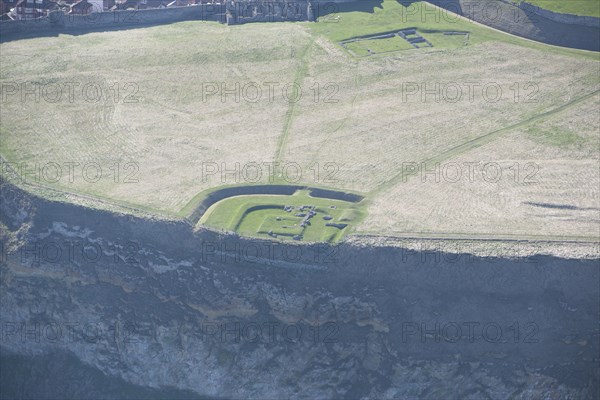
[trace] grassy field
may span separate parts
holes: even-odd
[[[598,196],[600,181],[599,133],[600,123],[596,110],[600,107],[600,94],[554,115],[508,131],[494,141],[475,147],[440,164],[440,170],[449,165],[461,165],[463,174],[459,180],[453,168],[448,169],[448,179],[436,180],[436,174],[423,175],[420,170],[402,184],[395,185],[377,197],[368,209],[369,217],[358,229],[363,232],[431,232],[453,236],[465,235],[533,237],[545,237],[599,238],[600,210]],[[501,173],[496,175],[496,168],[488,168],[488,176],[483,175],[485,163],[501,165]],[[477,162],[470,179],[465,164]],[[434,162],[427,167],[434,171]],[[402,208],[393,205],[403,204]]]
[[[102,208],[117,204],[163,215],[187,217],[198,194],[223,186],[277,183],[335,188],[367,195],[359,216],[343,233],[457,232],[484,235],[514,231],[521,235],[596,237],[594,206],[598,209],[599,189],[592,171],[598,160],[599,129],[593,119],[600,83],[598,54],[552,47],[526,41],[465,20],[423,22],[396,1],[339,4],[339,9],[314,23],[274,23],[233,26],[197,21],[128,30],[19,40],[0,44],[0,83],[3,89],[0,112],[0,153],[10,162],[21,166],[37,193]],[[541,183],[528,185],[480,180],[461,182],[422,182],[418,174],[406,175],[406,164],[460,162],[495,162],[508,168],[515,162],[539,165]],[[433,48],[404,48],[404,43],[394,40],[367,43],[381,53],[365,57],[364,52],[354,57],[338,43],[346,39],[413,27],[433,44]],[[250,213],[236,229],[251,234],[275,227],[269,211]],[[229,205],[205,222],[214,227],[229,229]],[[57,87],[62,88],[63,97],[56,102],[51,94]],[[323,234],[317,230],[304,236],[315,240]],[[448,31],[468,32],[468,36],[443,35]],[[301,98],[292,101],[295,88],[300,88]],[[565,209],[531,205],[560,204]]]
[[[345,43],[341,42],[344,48],[350,51],[354,56],[364,56],[387,53],[404,50],[415,50],[414,46],[402,37],[396,35],[392,37],[362,39],[354,39],[355,41]],[[466,46],[469,42],[469,35],[447,35],[442,32],[422,31],[418,31],[419,35],[428,41],[431,45],[424,43],[418,43],[419,50],[424,51],[431,47],[448,49]]]
[[[541,8],[556,12],[584,16],[589,16],[600,17],[600,2],[597,0],[527,0],[527,2],[535,5]]]
[[[228,198],[217,203],[210,207],[198,223],[216,229],[222,229],[249,236],[293,240],[297,236],[296,240],[312,242],[337,242],[347,233],[351,231],[364,217],[363,207],[357,204],[336,200],[311,197],[307,191],[299,191],[291,196],[269,195],[262,196],[258,195],[238,196]],[[303,220],[310,211],[317,213],[309,221],[309,225],[301,226]],[[345,225],[339,227],[327,226],[328,222]]]
[[[397,36],[393,36],[395,37],[370,40],[366,40],[348,43],[344,46],[358,56],[364,56],[375,53],[375,54],[388,52],[402,50],[414,49],[414,47],[407,41]]]
[[[512,40],[508,36],[499,34],[495,31],[459,18],[426,2],[416,2],[407,7],[394,0],[375,1],[368,0],[357,3],[340,3],[335,5],[334,11],[321,17],[318,24],[311,25],[312,30],[327,37],[331,41],[338,42],[350,38],[390,31],[401,28],[416,28],[418,32],[426,32],[430,34],[439,34],[450,31],[465,31],[473,33],[472,45],[490,40]],[[429,12],[437,12],[438,16],[434,18],[424,18],[420,12],[414,12],[415,8],[419,11],[421,7]],[[438,45],[445,48],[444,42]]]

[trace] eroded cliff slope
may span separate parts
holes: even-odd
[[[10,384],[3,381],[4,394],[86,396],[102,398],[153,396],[248,398],[537,398],[596,398],[598,394],[599,310],[598,259],[570,260],[541,255],[525,258],[498,258],[411,251],[397,247],[362,247],[344,244],[335,247],[286,245],[195,231],[184,222],[155,220],[115,214],[36,198],[6,183],[1,190],[2,257],[1,278],[2,365],[20,365]],[[55,382],[37,380],[30,375],[54,376]]]

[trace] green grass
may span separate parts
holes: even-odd
[[[344,210],[343,210],[340,216],[340,221],[344,222],[357,220],[359,216],[357,213],[355,209],[346,209]]]
[[[293,196],[276,195],[252,195],[236,196],[225,199],[211,206],[200,220],[199,223],[213,229],[229,231],[245,236],[267,238],[274,238],[267,233],[271,231],[279,240],[292,240],[294,235],[302,235],[302,241],[309,242],[338,242],[361,221],[365,214],[362,205],[338,200],[311,197],[308,191],[297,191]],[[294,210],[290,212],[283,211],[285,206],[301,207],[306,206],[314,206],[317,215],[310,219],[310,225],[303,227],[299,226],[304,217],[299,217],[294,214],[308,211]],[[341,223],[349,225],[342,229],[335,227],[326,226],[327,223]],[[323,216],[331,216],[332,220],[324,220]]]
[[[465,44],[465,36],[446,36],[443,32],[452,31],[469,32],[468,44],[472,45],[490,41],[499,41],[561,54],[576,55],[598,60],[598,53],[581,51],[573,49],[549,46],[536,42],[524,40],[518,37],[474,23],[464,18],[458,18],[453,14],[445,10],[434,11],[436,7],[428,2],[415,2],[406,7],[395,0],[374,1],[370,0],[355,2],[335,4],[335,12],[321,16],[316,23],[310,25],[310,29],[314,32],[321,35],[334,42],[339,42],[347,39],[406,28],[416,28],[418,32],[428,39],[437,49],[448,48],[454,48]],[[576,0],[573,4],[582,3],[580,15],[593,15],[598,16],[598,0]],[[573,8],[578,6],[569,6],[570,2],[561,0],[555,3],[566,3],[564,7]],[[537,0],[542,4],[548,0]]]
[[[303,230],[299,225],[303,218],[295,217],[275,216],[273,212],[274,208],[269,210],[264,210],[256,211],[252,214],[254,219],[263,217],[263,221],[257,232],[260,234],[266,234],[270,231],[277,235],[292,236],[302,234]],[[247,224],[256,222],[249,218],[245,218],[241,221]]]
[[[572,15],[587,16],[600,17],[600,0],[527,0],[527,2],[535,5],[541,8],[559,13],[574,14]]]
[[[429,41],[430,41],[435,48],[456,48],[470,44],[471,35],[445,35],[442,33],[433,31],[425,30],[419,30],[418,32]]]
[[[582,147],[585,145],[594,146],[594,140],[587,140],[574,132],[563,129],[556,128],[546,129],[541,129],[534,126],[527,129],[527,133],[533,137],[537,142],[549,145],[561,147]]]
[[[361,1],[359,6],[355,3],[345,3],[337,4],[336,12],[320,17],[317,23],[312,25],[311,29],[316,32],[322,34],[334,42],[338,42],[350,38],[411,27],[416,28],[419,33],[427,32],[442,35],[446,31],[463,31],[475,33],[474,43],[495,39],[503,35],[497,32],[462,19],[458,19],[451,15],[441,18],[423,18],[419,12],[414,13],[414,7],[424,7],[424,10],[433,10],[434,6],[428,3],[422,2],[411,3],[412,8],[406,7],[394,0],[374,1]],[[448,43],[440,42],[437,46],[443,46]]]
[[[527,127],[534,123],[541,121],[548,117],[555,115],[588,99],[598,94],[598,90],[580,97],[549,111],[534,116],[528,119],[511,126],[505,127],[478,137],[472,140],[450,149],[422,162],[430,165],[448,160],[458,155],[491,142],[514,129],[522,127]],[[407,177],[414,174],[414,172],[405,173],[401,172],[368,194],[371,199],[379,193],[391,187]],[[554,144],[571,140],[562,138],[566,134],[562,132],[557,135],[560,139],[554,139]],[[543,136],[543,134],[539,134],[538,137]],[[534,131],[533,135],[537,132],[542,131]]]
[[[373,53],[383,53],[392,51],[414,49],[414,47],[407,41],[398,36],[395,36],[390,38],[376,39],[363,40],[346,44],[346,47],[357,55],[361,56]],[[368,51],[371,50],[371,53]]]
[[[103,88],[134,82],[140,89],[140,104],[109,101],[105,104],[91,104],[82,100],[47,105],[42,102],[29,102],[25,108],[16,98],[3,104],[0,151],[10,162],[73,162],[99,161],[108,169],[113,163],[134,160],[140,164],[140,182],[134,186],[115,183],[109,176],[95,185],[78,179],[75,184],[51,184],[38,188],[41,196],[81,202],[96,207],[123,206],[122,212],[153,212],[171,217],[187,217],[207,194],[217,189],[218,181],[200,182],[200,160],[296,161],[295,155],[309,153],[310,143],[301,127],[313,125],[322,135],[310,139],[320,145],[314,161],[329,162],[338,151],[343,157],[334,159],[343,169],[354,162],[367,169],[380,162],[390,180],[371,187],[354,185],[359,174],[347,174],[331,188],[369,191],[369,202],[403,180],[393,158],[384,158],[386,148],[402,149],[402,142],[390,140],[374,153],[367,145],[364,154],[373,154],[372,159],[361,159],[361,144],[351,147],[343,143],[372,127],[372,134],[364,145],[386,138],[384,122],[401,120],[390,117],[406,110],[388,94],[399,92],[400,79],[425,79],[419,74],[434,65],[445,66],[432,76],[444,82],[455,78],[444,71],[470,71],[469,79],[487,79],[487,72],[498,66],[500,77],[512,77],[502,69],[508,63],[527,80],[530,72],[540,83],[540,93],[557,101],[543,101],[536,107],[525,104],[503,108],[491,103],[485,121],[506,121],[503,126],[483,126],[478,134],[449,136],[440,128],[441,144],[424,124],[415,127],[437,149],[433,153],[420,148],[410,156],[417,161],[447,161],[532,122],[550,117],[565,102],[552,86],[553,79],[573,74],[574,78],[564,82],[565,91],[574,86],[597,86],[597,74],[588,74],[576,82],[577,68],[562,68],[583,57],[598,61],[598,53],[554,47],[528,41],[463,20],[423,20],[420,14],[412,14],[395,0],[338,4],[336,13],[322,17],[318,23],[251,24],[233,27],[195,21],[116,32],[105,32],[32,39],[2,44],[2,82],[29,80],[40,85],[50,83],[99,81]],[[298,225],[298,218],[278,210],[284,205],[311,204],[321,208],[337,202],[333,200],[312,199],[306,193],[293,196],[252,196],[232,197],[214,205],[204,220],[208,226],[263,238],[269,230],[282,236],[300,231],[296,228],[283,228],[281,222]],[[321,119],[306,103],[245,103],[200,102],[201,81],[224,81],[230,87],[236,82],[291,82],[303,85],[307,99],[311,82],[330,82],[340,86],[336,107],[323,104],[322,115],[331,115],[331,121]],[[365,41],[352,44],[366,51],[367,46],[377,52],[399,52],[360,60],[345,54],[329,57],[324,52],[344,39],[413,27],[434,45],[434,49],[415,49],[400,38]],[[331,214],[335,221],[350,223],[343,231],[316,223],[304,232],[304,240],[334,242],[351,232],[365,216],[365,202],[358,204],[343,203]],[[574,128],[571,132],[529,132],[542,143],[574,147],[594,146],[590,138],[581,143]],[[485,70],[467,57],[480,48],[496,56]],[[540,77],[536,72],[545,65],[556,65],[556,71]],[[404,56],[420,68],[411,69],[397,60]],[[444,35],[444,31],[469,31],[469,40],[463,35]],[[248,212],[249,207],[270,205],[276,208]],[[361,118],[374,124],[352,130]],[[318,38],[332,40],[322,48],[314,44]],[[270,142],[274,145],[254,150],[252,144]],[[478,122],[470,113],[465,118],[465,126]],[[438,107],[451,118],[455,107]],[[295,136],[305,140],[306,149],[294,143]],[[370,98],[382,98],[381,106],[373,107]],[[328,152],[327,143],[336,141],[336,152]],[[570,56],[562,59],[546,57],[549,53]],[[509,119],[507,115],[520,115],[521,108],[527,112],[517,119]],[[573,92],[571,99],[578,99],[585,91]],[[520,59],[511,54],[512,49],[520,50]],[[535,49],[530,59],[523,50]],[[427,2],[412,3],[433,9]],[[425,57],[419,57],[420,52],[433,51]],[[287,183],[277,176],[274,183]],[[265,113],[256,121],[251,117]],[[310,180],[300,183],[315,186]],[[516,46],[499,46],[506,42]]]

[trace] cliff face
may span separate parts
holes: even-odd
[[[195,232],[183,222],[147,220],[37,199],[6,183],[1,189],[2,256],[0,301],[2,366],[27,364],[12,375],[18,380],[31,373],[45,377],[43,392],[51,396],[128,397],[192,396],[276,399],[290,397],[319,398],[450,398],[533,398],[594,398],[598,396],[599,312],[599,260],[568,260],[547,256],[507,259],[415,252],[393,247],[371,248],[344,244],[336,247],[287,245],[218,235],[207,231]],[[4,389],[33,394],[40,384],[5,383]]]

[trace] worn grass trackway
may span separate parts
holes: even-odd
[[[276,152],[274,159],[276,165],[280,164],[281,159],[293,121],[298,101],[289,101],[288,107],[284,121],[282,133],[278,140]],[[313,44],[314,43],[309,43],[304,48],[299,58],[300,63],[294,77],[294,87],[301,87],[304,78],[308,71],[308,62],[310,54],[310,50]]]
[[[445,151],[435,156],[424,159],[419,162],[427,164],[438,163],[449,160],[454,157],[493,141],[497,139],[506,133],[538,121],[545,118],[562,112],[592,97],[600,92],[600,89],[593,92],[577,98],[556,108],[540,114],[535,115],[518,123],[499,129],[463,143]],[[382,192],[389,189],[395,185],[404,181],[404,179],[416,174],[416,172],[400,172],[367,194],[367,198],[373,198]]]

